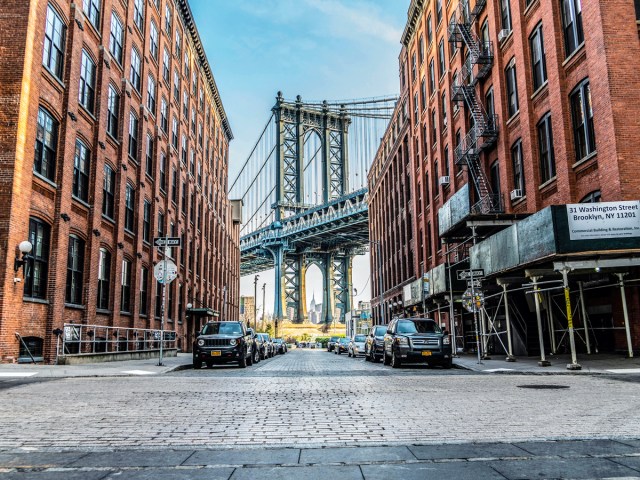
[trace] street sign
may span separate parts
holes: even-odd
[[[477,278],[484,277],[484,270],[482,269],[475,269],[471,270],[458,270],[457,273],[457,279],[460,280],[465,280],[470,279],[473,275],[474,279]]]
[[[468,289],[462,294],[462,303],[464,308],[470,312],[474,313],[479,312],[482,308],[484,304],[484,294],[480,291],[474,291],[472,295],[472,290]]]
[[[177,278],[178,270],[176,265],[173,261],[169,260],[160,260],[154,268],[154,276],[157,281],[161,284],[169,284]],[[165,263],[166,265],[166,273],[165,270]]]
[[[467,289],[471,289],[473,285],[474,290],[475,289],[480,289],[482,286],[482,280],[479,278],[475,278],[475,276],[472,283],[471,279],[466,279]]]
[[[156,247],[168,247],[179,246],[181,245],[181,241],[180,237],[155,237],[153,242]]]

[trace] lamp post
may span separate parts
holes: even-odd
[[[371,239],[369,239],[370,243],[376,245],[377,249],[377,256],[379,288],[379,301],[381,316],[381,324],[384,325],[385,323],[385,313],[383,305],[383,281],[382,274],[383,276],[381,261],[381,246],[379,241]]]
[[[256,274],[254,278],[254,332],[257,332],[257,285],[259,277],[260,276]]]
[[[261,323],[262,321],[262,326],[264,329],[265,313],[265,297],[266,287],[266,283],[263,283],[262,290],[263,295],[262,300],[263,298],[262,307],[262,318]]]

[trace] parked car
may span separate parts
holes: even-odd
[[[336,342],[339,340],[339,337],[335,336],[331,336],[327,344],[327,351],[330,352],[334,350]]]
[[[197,336],[193,346],[193,369],[200,369],[204,361],[209,368],[215,364],[235,362],[242,368],[253,364],[253,338],[247,331],[243,323],[236,321],[208,322]]]
[[[365,346],[366,336],[363,334],[357,334],[351,338],[348,347],[348,357],[355,357],[360,355],[364,355],[365,350]]]
[[[350,340],[346,338],[339,338],[334,347],[334,353],[337,354],[346,353],[348,350],[349,342]]]
[[[397,368],[403,363],[412,363],[427,362],[430,366],[440,365],[447,369],[452,367],[452,351],[449,335],[442,331],[437,322],[431,319],[419,318],[397,318],[390,323],[384,338],[384,364]]]
[[[253,363],[259,363],[261,359],[260,352],[260,347],[257,340],[256,334],[253,330],[252,328],[247,328],[247,332],[251,337],[253,341],[253,346],[252,350],[253,354]]]
[[[376,362],[380,360],[383,356],[384,346],[384,337],[388,328],[387,325],[375,325],[370,331],[366,338],[365,349],[365,359],[369,361]]]
[[[269,334],[265,333],[256,333],[256,338],[260,347],[260,355],[261,359],[265,359],[273,357],[273,345],[270,338]]]
[[[277,353],[282,354],[286,353],[288,349],[286,344],[283,339],[279,338],[273,339],[273,341],[276,348]]]

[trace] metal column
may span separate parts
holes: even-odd
[[[628,351],[629,358],[633,358],[634,354],[633,353],[632,343],[627,306],[625,288],[624,279],[625,273],[616,273],[617,278],[618,276],[624,317],[624,319],[626,336]]]
[[[537,365],[544,367],[552,365],[550,362],[546,360],[544,345],[540,307],[538,281],[540,277],[535,276],[531,277],[533,285],[534,291],[533,289],[534,300],[536,311],[538,333],[539,337],[540,359]]]
[[[502,284],[503,290],[504,300],[505,316],[507,336],[508,346],[508,352],[506,360],[508,362],[515,362],[516,360],[513,354],[512,344],[511,327],[509,307],[508,300],[508,284],[504,283],[506,284]]]
[[[577,363],[577,357],[576,352],[574,330],[569,286],[568,281],[568,276],[569,268],[563,268],[561,272],[563,277],[563,284],[567,316],[572,362],[571,364],[567,364],[567,369],[572,370],[581,370],[581,365]]]
[[[584,298],[583,283],[582,281],[578,281],[580,297],[581,313],[584,327],[586,347],[587,349],[587,354],[591,355],[590,338],[588,327],[588,320],[587,315]]]

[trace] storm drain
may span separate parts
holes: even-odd
[[[566,385],[546,384],[542,384],[544,385],[521,385],[517,386],[518,388],[537,389],[565,389],[570,388],[570,387]]]

